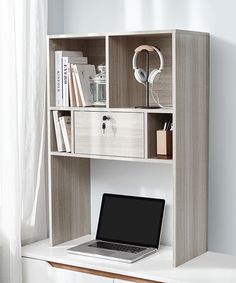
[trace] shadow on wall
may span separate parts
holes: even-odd
[[[211,73],[210,79],[211,83],[210,96],[210,112],[209,135],[210,140],[209,155],[209,239],[208,237],[209,250],[227,253],[236,255],[236,221],[232,221],[232,216],[235,215],[235,206],[236,192],[235,187],[236,181],[235,166],[236,152],[235,154],[236,133],[234,124],[236,120],[235,115],[236,95],[236,78],[235,74],[236,58],[236,43],[225,40],[222,38],[211,35],[210,59]]]

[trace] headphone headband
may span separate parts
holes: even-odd
[[[160,48],[158,48],[154,46],[144,45],[142,45],[138,47],[135,50],[135,51],[132,62],[133,68],[133,69],[137,69],[137,60],[138,54],[142,51],[147,50],[145,51],[151,52],[155,51],[159,56],[160,62],[160,66],[158,70],[158,71],[162,71],[164,67],[164,61],[163,56],[159,49]]]

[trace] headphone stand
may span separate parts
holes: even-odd
[[[148,79],[145,83],[145,91],[146,101],[146,105],[144,106],[135,106],[135,108],[148,109],[153,109],[162,108],[159,106],[150,106],[149,95],[149,84]],[[145,65],[146,70],[147,78],[149,77],[149,73],[150,59],[149,51],[145,50],[141,51],[144,52],[145,52],[145,63],[146,67]]]

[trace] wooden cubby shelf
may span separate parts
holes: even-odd
[[[49,164],[50,239],[53,246],[90,233],[91,218],[90,211],[91,206],[90,159],[95,159],[155,163],[157,167],[156,178],[158,178],[158,168],[169,165],[172,173],[172,214],[171,218],[173,230],[172,248],[173,252],[173,266],[177,266],[207,251],[207,230],[208,138],[208,102],[209,58],[209,35],[205,33],[176,30],[141,32],[120,34],[78,35],[68,35],[48,36],[48,98]],[[106,64],[107,79],[106,84],[106,107],[57,107],[55,96],[55,50],[83,51],[84,56],[88,56],[88,62],[96,66],[102,63]],[[172,105],[163,109],[146,109],[134,108],[145,104],[145,88],[135,80],[132,65],[132,60],[135,48],[142,44],[153,45],[159,47],[163,55],[165,64],[158,83],[154,87],[164,105]],[[54,110],[65,112],[71,116],[71,153],[57,151],[55,132],[52,114]],[[156,131],[162,129],[165,122],[171,120],[173,124],[173,140],[172,149],[173,153],[171,159],[160,159],[157,155],[157,138]],[[160,64],[155,54],[150,56],[150,69],[156,68]],[[104,115],[109,116],[104,132],[101,127]],[[139,55],[138,67],[144,68],[144,59]],[[150,102],[153,107],[155,102],[150,95]]]

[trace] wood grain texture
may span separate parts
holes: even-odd
[[[51,156],[51,172],[50,176],[51,181],[50,192],[50,211],[51,215],[50,220],[50,233],[52,245],[56,245],[70,240],[90,233],[90,160],[88,159],[73,158],[60,156]]]
[[[97,155],[118,156],[123,157],[144,158],[144,120],[143,113],[135,113],[105,112],[79,112],[75,111],[75,153]],[[103,122],[103,116],[109,117],[109,120]],[[104,131],[102,129],[102,124],[105,123],[106,127]]]
[[[174,265],[177,266],[203,253],[207,250],[207,234],[208,170],[208,104],[209,82],[209,36],[205,34],[194,34],[177,32],[175,40],[176,54],[176,61],[174,77],[176,88],[176,93],[174,93],[174,98],[176,109],[174,116],[175,132],[174,138],[175,142],[174,148],[175,152],[174,164],[175,172],[174,209]]]
[[[136,47],[142,44],[142,38],[134,38],[130,39],[124,36],[119,37],[108,37],[109,43],[109,107],[115,107],[113,108],[124,107],[129,107],[134,101],[130,102],[133,91],[135,92],[135,104],[139,105],[143,105],[145,101],[145,97],[143,95],[143,86],[137,83],[134,84],[134,79],[132,65],[132,58],[134,51]],[[130,83],[130,79],[132,79],[132,83]],[[131,89],[129,88],[131,85]]]
[[[115,282],[123,282],[119,280],[124,280],[127,282],[146,283],[164,283],[164,282],[149,280],[135,277],[118,274],[114,273],[101,271],[99,270],[91,269],[80,267],[69,265],[62,264],[55,262],[48,262],[52,267],[56,268],[69,270],[78,272],[90,274],[108,278],[113,278]]]

